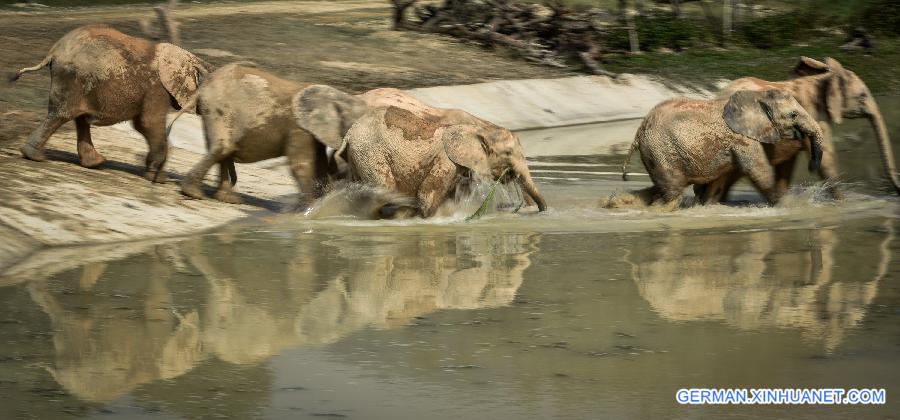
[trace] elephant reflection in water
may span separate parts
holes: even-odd
[[[203,344],[220,359],[237,364],[257,363],[289,346],[330,344],[353,332],[367,327],[384,328],[408,324],[412,318],[442,309],[485,308],[509,304],[522,282],[522,274],[530,265],[530,256],[537,248],[538,236],[514,235],[445,238],[405,237],[402,243],[393,243],[392,238],[367,235],[364,241],[346,237],[323,242],[306,240],[297,248],[298,254],[286,271],[288,287],[281,283],[285,279],[265,278],[257,274],[246,276],[237,271],[227,274],[202,254],[193,253],[188,259],[210,282],[207,310],[203,315]],[[275,289],[289,292],[272,293]]]
[[[62,293],[51,288],[47,280],[32,281],[28,286],[29,294],[49,317],[53,331],[53,342],[56,354],[54,365],[45,367],[58,383],[83,401],[96,402],[107,402],[147,382],[177,377],[193,368],[203,357],[200,335],[199,313],[194,310],[181,314],[172,309],[172,297],[167,283],[173,272],[173,248],[159,245],[150,255],[149,276],[143,277],[120,272],[116,277],[127,281],[105,282],[102,276],[110,271],[107,263],[97,262],[83,266],[79,278],[71,278],[63,285],[67,290]],[[128,294],[132,299],[123,298],[121,294]]]
[[[787,240],[798,232],[765,231],[746,233],[748,239],[743,241],[720,238],[701,238],[674,233],[657,244],[646,247],[647,255],[630,255],[625,258],[632,266],[633,277],[641,296],[664,318],[676,321],[723,320],[730,325],[744,329],[771,327],[798,329],[808,339],[820,341],[829,354],[840,345],[846,331],[858,325],[865,315],[866,308],[875,298],[880,280],[886,275],[891,258],[890,245],[894,235],[892,222],[888,220],[885,224],[888,234],[876,250],[862,249],[857,243],[844,245],[852,252],[862,251],[860,255],[853,255],[854,264],[836,264],[836,250],[840,245],[837,231],[824,229],[811,231],[809,242],[815,245],[812,249],[802,249],[807,245]],[[874,273],[863,274],[867,261],[872,263]],[[837,266],[852,270],[847,273],[836,273]]]
[[[365,327],[384,328],[406,324],[413,318],[439,309],[482,308],[510,304],[540,239],[532,235],[509,235],[466,237],[406,237],[398,244],[395,237],[367,235],[362,240],[351,236],[323,241],[318,238],[283,238],[284,243],[250,244],[221,235],[154,247],[146,258],[89,263],[79,270],[57,274],[54,280],[34,280],[27,285],[31,297],[49,317],[53,331],[55,362],[45,364],[47,370],[60,385],[85,402],[108,402],[150,381],[180,377],[211,356],[232,364],[256,364],[290,346],[328,344]],[[174,302],[171,290],[177,275],[197,270],[205,278],[202,282],[191,276],[191,287],[178,293],[179,302]],[[192,302],[204,302],[203,308],[181,310]],[[148,270],[134,265],[146,262]]]

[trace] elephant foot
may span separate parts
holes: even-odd
[[[82,167],[89,168],[95,168],[99,166],[105,162],[105,158],[96,151],[91,151],[84,154],[80,156],[80,163]]]
[[[295,212],[304,212],[310,208],[312,200],[302,198],[297,202],[293,206],[289,207],[289,210]]]
[[[232,191],[224,191],[220,189],[215,193],[214,197],[216,200],[231,204],[243,204],[243,199],[237,194]]]
[[[205,196],[199,184],[185,180],[182,184],[181,190],[182,194],[192,198],[199,199],[205,199]]]
[[[167,173],[163,170],[156,171],[154,170],[146,170],[144,177],[151,182],[156,183],[162,184],[167,183],[168,179]]]
[[[833,187],[829,189],[830,194],[834,200],[839,201],[844,199],[844,194],[840,189],[836,187]]]
[[[41,162],[46,161],[46,157],[43,151],[29,144],[25,144],[20,150],[24,158],[34,161]]]

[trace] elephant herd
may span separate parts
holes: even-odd
[[[299,208],[307,208],[338,180],[374,186],[396,198],[382,203],[373,218],[432,217],[443,206],[469,195],[478,181],[493,181],[518,186],[523,192],[523,203],[543,211],[548,207],[530,174],[520,140],[510,131],[460,110],[432,108],[398,89],[382,88],[354,96],[326,85],[309,85],[279,78],[251,63],[232,63],[217,69],[178,46],[132,37],[104,25],[79,27],[60,38],[40,64],[17,71],[13,79],[48,66],[52,74],[47,117],[28,138],[21,151],[26,158],[42,162],[45,141],[64,123],[76,120],[77,149],[81,165],[92,169],[105,161],[91,142],[90,125],[109,125],[129,120],[148,142],[145,177],[154,182],[166,182],[167,114],[171,108],[201,115],[208,153],[192,168],[181,183],[184,195],[203,199],[202,180],[213,166],[219,165],[219,183],[214,198],[229,203],[241,202],[233,190],[238,178],[234,163],[246,163],[284,156],[300,190]],[[839,175],[830,125],[846,118],[868,117],[876,131],[885,172],[900,194],[887,132],[877,104],[861,79],[832,59],[820,62],[803,56],[794,70],[795,79],[783,82],[769,82],[753,78],[737,79],[711,100],[673,99],[655,106],[640,126],[628,156],[638,149],[654,186],[609,199],[606,208],[637,202],[646,205],[678,206],[684,188],[692,184],[699,203],[723,201],[733,184],[746,175],[769,203],[775,203],[787,190],[797,156],[802,149],[811,153],[809,168],[828,181]],[[836,199],[842,197],[838,188],[829,182],[830,191]]]

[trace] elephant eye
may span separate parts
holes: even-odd
[[[795,111],[791,111],[789,114],[789,118],[792,119],[797,119],[799,116],[799,112]]]

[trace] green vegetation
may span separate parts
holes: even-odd
[[[635,55],[609,53],[628,49],[627,31],[623,29],[613,31],[604,42],[607,54],[603,58],[605,69],[615,72],[651,73],[675,80],[703,83],[716,78],[733,78],[751,75],[770,80],[780,80],[788,77],[788,72],[802,54],[817,59],[831,56],[859,74],[876,94],[900,94],[900,84],[894,71],[900,65],[900,0],[806,0],[789,3],[768,1],[751,2],[769,8],[767,13],[754,17],[744,15],[736,22],[731,37],[722,40],[721,16],[707,16],[697,2],[682,3],[682,16],[679,20],[665,7],[652,9],[634,20],[643,53]],[[843,51],[839,47],[847,42],[847,34],[856,28],[862,28],[872,37],[873,49],[865,51]],[[722,1],[712,1],[709,10],[721,13]]]
[[[605,69],[616,72],[655,74],[673,80],[680,80],[701,84],[708,83],[716,78],[731,79],[750,75],[769,80],[784,80],[801,55],[822,60],[826,56],[835,58],[848,68],[859,74],[876,95],[900,95],[900,82],[896,70],[900,65],[900,38],[876,38],[876,49],[870,53],[841,51],[838,47],[843,44],[845,38],[832,36],[812,40],[807,47],[799,45],[765,50],[754,48],[735,47],[727,49],[709,48],[688,49],[680,53],[669,53],[651,52],[633,56],[613,55],[604,58]]]

